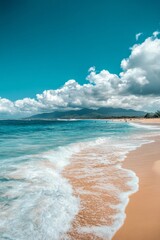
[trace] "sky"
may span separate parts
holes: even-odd
[[[160,4],[160,0],[120,0],[34,0],[0,0],[0,118],[11,116],[23,116],[30,115],[42,112],[49,112],[53,110],[79,109],[84,107],[95,108],[103,106],[108,106],[141,109],[152,111],[158,110],[160,103],[160,41],[159,37],[160,21],[160,13],[159,15]]]

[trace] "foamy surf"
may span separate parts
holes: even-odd
[[[7,198],[7,205],[0,204],[0,208],[1,216],[0,221],[1,239],[36,239],[40,240],[45,239],[59,239],[70,229],[70,224],[78,210],[79,200],[73,196],[72,187],[54,168],[50,163],[39,163],[35,164],[22,166],[6,176],[9,181],[5,183],[5,188],[9,189],[2,195],[2,198]]]
[[[122,225],[125,218],[125,208],[128,202],[129,195],[136,191],[138,186],[138,180],[134,173],[121,167],[127,153],[146,142],[142,137],[138,136],[134,127],[132,127],[125,123],[111,123],[103,121],[53,122],[35,122],[17,121],[10,123],[0,123],[0,142],[1,140],[0,150],[1,154],[0,159],[1,163],[0,180],[0,210],[1,214],[0,221],[0,239],[21,240],[40,240],[97,239],[111,239],[117,229]],[[145,131],[149,134],[149,130]]]
[[[143,128],[151,130],[160,130],[160,126],[157,124],[158,125],[154,124],[147,124],[143,123],[143,124],[131,122],[129,124],[132,126],[143,129]]]
[[[60,147],[55,150],[48,151],[33,155],[26,155],[26,159],[23,157],[9,159],[12,164],[10,164],[10,169],[1,172],[3,183],[3,192],[1,195],[1,199],[6,201],[1,201],[0,206],[1,217],[0,220],[0,239],[20,239],[40,240],[44,239],[49,240],[67,239],[66,233],[69,231],[72,222],[79,209],[79,198],[75,197],[71,185],[66,178],[63,177],[61,173],[65,166],[69,163],[71,156],[90,146],[94,146],[103,142],[104,142],[104,138],[99,138],[94,141],[87,142],[87,144],[83,142],[76,144],[71,144],[64,147]]]
[[[68,238],[77,240],[84,239],[100,239],[111,240],[114,235],[123,224],[126,216],[125,213],[125,209],[129,201],[129,196],[138,190],[138,178],[134,172],[130,170],[122,168],[122,163],[127,153],[135,149],[148,141],[142,139],[138,141],[135,139],[131,140],[127,139],[123,139],[123,143],[115,140],[107,139],[102,143],[95,145],[94,148],[90,146],[82,150],[71,158],[71,163],[64,172],[64,176],[69,179],[73,187],[75,195],[80,198],[80,209],[78,214],[73,221],[72,227],[68,234]]]

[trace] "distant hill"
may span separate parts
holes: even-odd
[[[116,117],[116,118],[125,117],[141,117],[145,116],[146,112],[140,111],[138,111],[131,109],[114,108],[108,107],[109,108],[104,107],[96,110],[90,109],[85,108],[80,110],[63,111],[56,111],[48,113],[45,113],[34,115],[28,118],[29,119],[98,119],[96,118],[100,119]]]

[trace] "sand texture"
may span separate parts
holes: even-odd
[[[124,224],[120,230],[116,234],[113,239],[118,240],[122,239],[125,240],[160,240],[160,138],[156,138],[156,142],[145,145],[135,151],[131,152],[128,156],[123,166],[126,168],[132,169],[136,173],[139,178],[139,191],[130,197],[130,201],[126,209],[127,216]]]
[[[93,148],[89,148],[88,150],[84,150],[79,154],[74,155],[70,165],[65,170],[63,174],[69,181],[73,188],[75,196],[79,198],[81,205],[80,210],[73,222],[72,227],[67,236],[72,240],[96,240],[103,239],[107,240],[110,239],[110,234],[105,236],[92,231],[91,227],[97,227],[99,233],[102,230],[98,227],[112,226],[112,218],[116,213],[116,208],[115,210],[110,207],[110,204],[115,205],[119,203],[115,195],[112,195],[110,190],[106,190],[104,186],[107,186],[108,182],[113,185],[117,186],[124,191],[128,191],[127,187],[124,182],[124,178],[127,182],[128,180],[122,170],[117,176],[117,171],[113,164],[107,166],[99,162],[99,158],[100,156],[105,158],[105,154],[109,154],[103,149],[96,150]],[[126,217],[124,223],[112,238],[114,240],[160,240],[160,137],[152,137],[151,140],[154,138],[154,142],[146,144],[129,153],[123,163],[123,168],[132,170],[139,177],[139,190],[129,197],[129,203],[125,209]],[[147,124],[157,124],[157,118],[155,123],[153,120],[147,120]],[[140,119],[142,120],[137,120],[137,122],[144,124],[146,120]],[[90,231],[82,231],[86,227],[90,227]],[[114,162],[116,159],[110,160]]]

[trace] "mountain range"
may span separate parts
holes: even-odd
[[[60,111],[54,111],[49,113],[45,113],[34,115],[26,119],[99,119],[110,118],[133,117],[145,117],[143,116],[147,113],[142,111],[138,111],[131,109],[116,108],[108,107],[103,107],[96,110],[94,109],[89,109],[85,108],[80,110]]]

